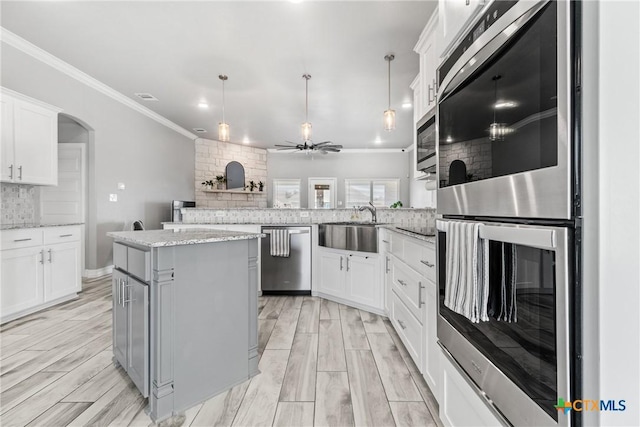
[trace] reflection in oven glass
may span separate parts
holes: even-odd
[[[557,401],[555,278],[555,252],[524,246],[490,241],[489,304],[489,322],[472,323],[466,318],[446,308],[444,304],[444,278],[440,276],[440,314],[491,361],[512,381],[553,418],[557,420],[557,412],[553,406]],[[513,271],[513,293],[509,281],[510,271]],[[446,246],[444,239],[439,239],[439,245]],[[440,257],[440,263],[446,263],[445,257]],[[440,265],[441,271],[446,271],[446,265]],[[446,248],[441,246],[442,254]]]

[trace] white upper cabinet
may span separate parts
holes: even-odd
[[[1,116],[2,122],[2,164],[1,181],[8,182],[41,185],[57,185],[58,175],[57,170],[58,164],[57,153],[58,113],[62,110],[6,89],[2,88]]]
[[[418,54],[420,59],[419,64],[420,71],[419,78],[420,103],[415,108],[421,113],[416,115],[418,120],[436,105],[436,92],[437,84],[436,71],[439,65],[439,56],[437,50],[437,46],[438,11],[434,12],[423,30],[414,50]]]
[[[487,2],[484,0],[439,0],[438,8],[439,12],[439,30],[441,43],[438,48],[438,56],[442,58],[447,55],[453,46],[451,45],[461,36],[462,31],[466,28]]]

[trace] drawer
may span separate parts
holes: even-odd
[[[52,227],[44,229],[44,245],[75,241],[79,241],[81,238],[81,228],[78,226],[67,226],[63,227]]]
[[[25,229],[7,230],[0,232],[1,236],[2,250],[23,248],[37,246],[42,246],[43,242],[43,233],[41,228],[35,228],[31,229]]]
[[[127,247],[127,271],[132,275],[142,280],[146,281],[150,281],[150,252],[131,247]]]
[[[393,285],[397,293],[403,300],[414,316],[420,321],[422,321],[423,315],[423,310],[424,302],[426,297],[425,293],[426,279],[395,257],[391,257],[391,272]]]
[[[127,251],[128,247],[122,244],[118,243],[113,243],[113,259],[114,267],[126,271],[127,269]]]
[[[436,278],[435,259],[435,248],[428,243],[418,240],[410,238],[406,238],[404,241],[404,256],[402,259],[411,267],[431,280],[435,282]]]
[[[398,295],[393,290],[392,295],[392,322],[407,350],[413,359],[421,373],[423,369],[422,340],[424,335],[422,326],[402,301]]]

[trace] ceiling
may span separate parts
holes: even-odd
[[[95,1],[2,1],[2,26],[195,134],[193,128],[208,129],[201,137],[217,139],[217,123],[221,120],[222,94],[219,74],[229,75],[225,87],[225,120],[231,127],[231,141],[266,148],[285,140],[301,142],[300,124],[304,121],[305,88],[303,74],[309,73],[309,121],[313,124],[313,142],[330,140],[347,148],[405,148],[413,143],[413,109],[401,105],[412,100],[410,84],[419,71],[418,56],[412,50],[437,1],[256,1],[174,1],[99,2]],[[391,132],[384,132],[382,118],[388,102],[387,53],[395,53],[395,59],[391,64],[391,104],[397,115],[397,129]],[[159,101],[143,101],[135,96],[137,92],[152,93]],[[197,107],[202,100],[209,103],[208,110]]]

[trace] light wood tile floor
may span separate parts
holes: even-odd
[[[226,392],[193,407],[184,414],[183,426],[440,426],[431,415],[433,397],[389,322],[386,318],[315,297],[269,297],[259,298],[259,332],[260,374]],[[0,426],[150,426],[152,422],[144,410],[146,403],[125,373],[112,362],[111,335],[111,276],[85,282],[80,298],[0,326]]]

